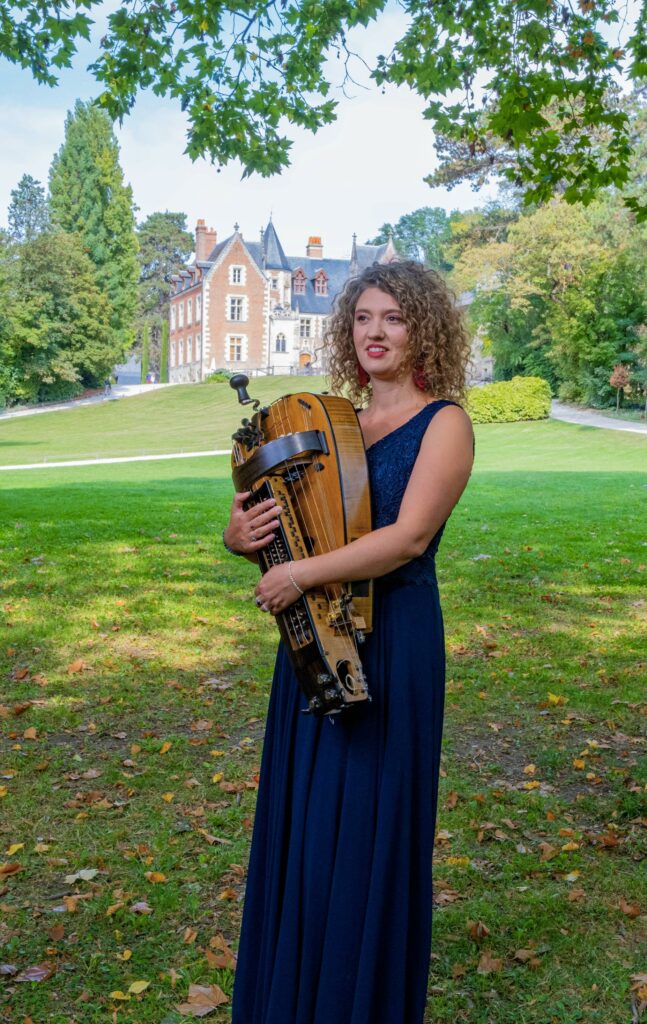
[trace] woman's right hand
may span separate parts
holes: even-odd
[[[269,544],[273,540],[275,535],[273,531],[279,524],[280,507],[273,497],[245,510],[244,504],[252,492],[236,492],[232,504],[229,523],[223,534],[226,544],[235,551],[244,555],[252,555]]]

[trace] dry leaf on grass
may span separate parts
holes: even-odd
[[[478,974],[487,974],[497,972],[501,970],[503,966],[503,960],[499,958],[494,958],[489,951],[484,951],[481,956],[478,963],[477,970]]]
[[[13,980],[16,982],[38,982],[48,980],[56,971],[56,965],[50,961],[44,961],[42,963],[28,967],[15,976]]]
[[[206,950],[206,956],[210,966],[217,968],[224,968],[235,969],[236,965],[236,957],[220,932],[209,940],[209,946],[211,948]],[[218,949],[218,953],[211,952]]]
[[[219,1006],[229,1001],[227,996],[218,985],[205,986],[192,984],[189,987],[188,1001],[177,1006],[176,1010],[181,1014],[186,1016],[203,1017],[213,1012]]]

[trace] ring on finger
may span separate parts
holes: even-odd
[[[264,612],[268,612],[270,611],[269,607],[265,604],[261,604],[261,610]]]
[[[256,542],[257,538],[255,534],[253,532],[251,535],[251,540],[252,542]]]
[[[256,597],[255,602],[257,606],[257,607],[261,608],[263,604],[262,598]]]

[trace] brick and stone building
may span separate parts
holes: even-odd
[[[304,256],[286,256],[272,220],[256,242],[245,241],[237,224],[232,235],[219,243],[215,231],[199,219],[196,228],[195,260],[171,279],[169,381],[174,382],[200,381],[217,369],[288,373],[305,368],[325,370],[324,332],[334,299],[347,279],[375,261],[387,262],[397,257],[392,240],[382,245],[357,245],[354,235],[350,259],[325,258],[321,237],[309,237]]]

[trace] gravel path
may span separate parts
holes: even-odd
[[[597,412],[555,400],[552,400],[551,418],[570,423],[600,428],[647,434],[647,422],[633,421],[627,421],[610,417]]]
[[[0,421],[21,417],[71,409],[82,406],[92,405],[149,392],[160,388],[174,386],[170,384],[140,384],[138,385],[113,385],[110,394],[106,396],[103,392],[92,396],[54,404],[48,403],[41,406],[28,407],[11,410],[0,411]]]

